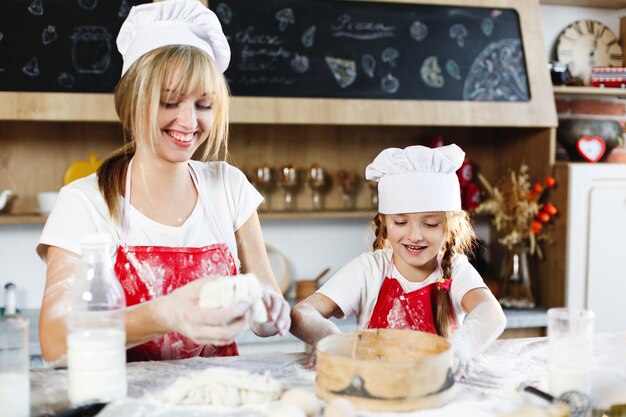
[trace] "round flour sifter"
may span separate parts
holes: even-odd
[[[317,360],[316,393],[325,402],[337,397],[348,398],[358,410],[371,411],[410,411],[439,406],[451,400],[456,393],[452,371],[454,357],[452,347],[445,338],[424,332],[394,329],[373,329],[328,336],[317,343]]]

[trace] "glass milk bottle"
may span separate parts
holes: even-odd
[[[67,317],[67,340],[68,392],[71,403],[77,405],[92,402],[108,402],[125,397],[127,389],[126,374],[125,321],[125,298],[123,290],[114,273],[112,262],[110,236],[99,233],[88,236],[83,240],[81,266],[74,299]]]

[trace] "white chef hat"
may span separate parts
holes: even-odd
[[[390,148],[383,150],[366,168],[365,175],[368,180],[378,181],[379,212],[385,214],[440,211],[461,211],[460,186],[456,172],[463,163],[465,154],[459,146],[453,144],[436,148],[430,148],[423,146],[409,146],[404,149]]]
[[[122,76],[134,62],[144,54],[150,51],[166,45],[188,45],[198,47],[209,54],[223,73],[227,69],[230,59],[230,49],[226,38],[222,31],[221,25],[216,15],[197,0],[171,0],[154,3],[150,3],[132,7],[127,18],[123,23],[117,38],[118,49],[123,58]]]

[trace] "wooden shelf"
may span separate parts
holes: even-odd
[[[626,97],[626,89],[620,88],[610,88],[588,87],[581,87],[559,86],[554,86],[553,89],[555,95],[584,95],[603,96],[607,96]]]
[[[375,211],[365,210],[329,210],[327,211],[293,211],[259,212],[259,217],[262,219],[361,219],[363,218],[372,219],[376,213]]]
[[[260,219],[371,219],[375,216],[375,211],[363,210],[329,210],[327,211],[291,211],[259,212]],[[47,216],[36,214],[30,214],[0,214],[0,224],[41,224],[45,223]]]
[[[574,6],[583,7],[605,8],[612,9],[619,9],[626,8],[626,0],[541,0],[540,3],[550,5]]]
[[[529,102],[509,103],[494,102],[442,101],[338,99],[288,98],[260,97],[231,97],[230,123],[235,124],[312,124],[345,125],[433,126],[546,127],[556,127],[556,113],[544,104],[550,102],[551,98],[542,93],[533,94]],[[11,103],[11,105],[0,106],[0,120],[13,121],[96,122],[119,123],[114,107],[112,94],[39,93],[21,92],[0,92],[0,103]],[[531,85],[534,91],[544,91],[544,76],[537,85]]]
[[[40,215],[35,213],[15,214],[6,214],[2,213],[4,214],[0,214],[0,224],[42,224],[46,222],[47,216]]]

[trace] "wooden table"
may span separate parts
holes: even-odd
[[[261,416],[271,408],[227,409],[218,409],[214,407],[185,407],[165,405],[155,402],[154,398],[162,389],[175,381],[178,377],[213,366],[224,366],[260,373],[268,371],[287,388],[299,387],[314,389],[315,372],[304,368],[299,361],[303,358],[303,354],[266,353],[262,354],[227,358],[198,358],[167,362],[145,362],[128,364],[129,397],[123,401],[108,405],[98,417],[177,417],[234,415],[239,416]],[[545,401],[519,390],[519,385],[528,384],[547,390],[547,372],[546,368],[547,338],[519,339],[498,340],[476,359],[471,376],[465,381],[457,384],[457,393],[455,399],[444,407],[397,415],[416,417],[442,417],[468,415],[475,417],[488,417],[497,416],[528,404],[545,405]],[[593,399],[596,406],[605,407],[613,403],[626,402],[626,333],[604,333],[595,335],[594,344]],[[38,369],[31,371],[32,416],[52,415],[69,407],[67,396],[67,370]]]

